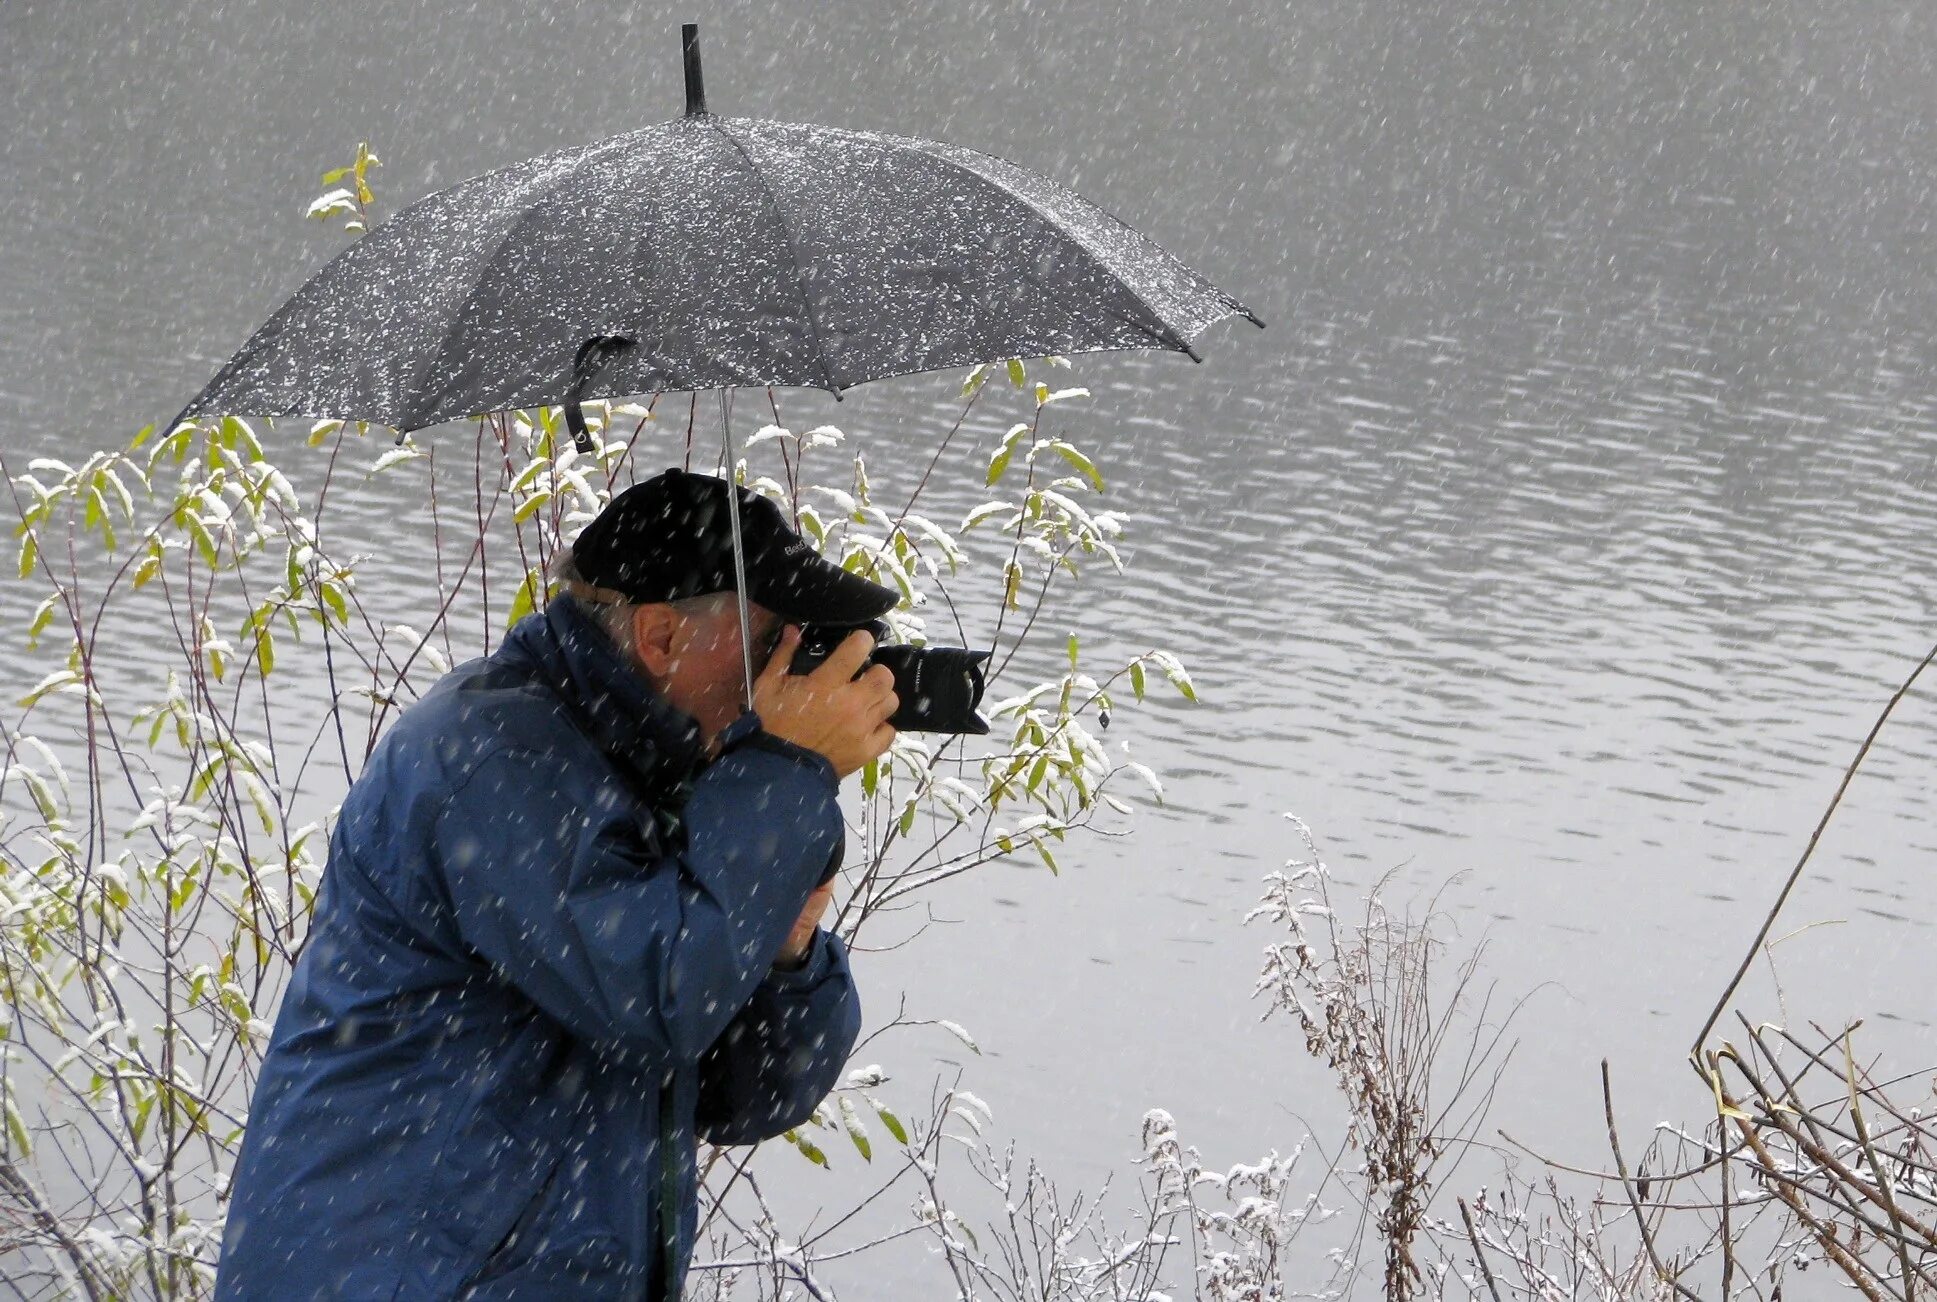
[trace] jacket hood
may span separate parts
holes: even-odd
[[[704,755],[704,739],[697,721],[668,702],[576,601],[563,596],[516,624],[492,659],[507,666],[526,667],[555,692],[587,736],[651,794],[672,791],[694,774]]]

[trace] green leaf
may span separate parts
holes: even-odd
[[[324,220],[339,213],[354,211],[353,197],[346,190],[338,190],[324,194],[312,202],[305,211],[305,217],[309,219]]]
[[[351,165],[327,170],[322,176],[320,183],[324,185],[334,185],[350,175],[354,169]]]
[[[526,522],[552,499],[552,494],[545,490],[541,490],[521,502],[514,512],[514,523],[521,524]]]
[[[1162,670],[1167,678],[1186,700],[1196,703],[1198,698],[1187,672],[1174,655],[1160,651],[1154,651],[1147,654],[1146,658],[1155,662]]]
[[[785,1140],[792,1144],[810,1161],[824,1168],[829,1166],[828,1160],[820,1149],[810,1141],[793,1130],[788,1130],[784,1135]]]
[[[219,556],[214,538],[199,516],[192,512],[183,512],[182,524],[191,537],[205,562],[212,569],[218,568]]]
[[[4,1099],[5,1118],[7,1131],[19,1155],[23,1157],[30,1156],[32,1152],[32,1141],[22,1116],[10,1095]]]
[[[1008,377],[1014,387],[1021,388],[1026,384],[1026,375],[1022,360],[1014,358],[1007,360],[1006,365]]]
[[[37,535],[31,531],[26,534],[20,550],[18,566],[19,577],[24,580],[30,577],[38,556]]]
[[[331,614],[335,616],[340,626],[347,628],[350,622],[348,604],[339,583],[325,581],[319,583],[318,588],[323,604]]]
[[[510,490],[514,493],[524,492],[530,489],[537,479],[551,464],[548,458],[540,457],[530,461],[511,483]]]
[[[1023,438],[1032,428],[1026,423],[1016,423],[1006,432],[1001,445],[991,459],[985,481],[987,485],[993,486],[1004,474]]]
[[[998,482],[1006,470],[1012,457],[1012,449],[1005,446],[996,453],[991,459],[985,480],[986,484],[991,486]]]
[[[937,1024],[961,1041],[967,1047],[980,1057],[981,1051],[979,1046],[967,1030],[959,1024],[945,1019],[938,1019]]]
[[[268,790],[259,779],[246,772],[240,772],[239,777],[266,835],[274,835],[276,824],[276,807]]]
[[[31,707],[50,692],[80,682],[80,676],[71,670],[61,670],[46,676],[25,695],[18,700],[17,704],[22,708]]]
[[[1068,661],[1072,669],[1076,668],[1078,661],[1079,640],[1077,634],[1073,632],[1069,635],[1067,646]]]
[[[886,1128],[897,1141],[905,1146],[910,1142],[905,1126],[896,1115],[884,1104],[870,1096],[866,1096],[872,1106]]]
[[[1129,676],[1134,695],[1138,701],[1142,701],[1145,693],[1145,672],[1141,660],[1131,662],[1129,669]]]
[[[1050,445],[1086,478],[1098,493],[1104,492],[1104,482],[1099,471],[1090,458],[1065,441],[1057,440]]]
[[[862,788],[865,796],[872,797],[875,793],[878,785],[880,774],[880,765],[878,759],[867,761],[862,770]]]
[[[258,632],[255,644],[256,657],[260,673],[265,677],[272,673],[274,668],[274,660],[273,641],[265,624]]]
[[[372,464],[369,474],[375,475],[401,463],[416,459],[423,455],[422,450],[414,445],[407,445],[402,447],[394,448],[381,456]]]
[[[100,474],[100,481],[113,489],[124,519],[129,520],[134,519],[134,503],[132,497],[124,483],[111,466],[104,466]]]
[[[853,1144],[866,1161],[871,1162],[871,1142],[850,1098],[842,1096],[839,1101],[842,1122]]]
[[[251,426],[247,422],[237,419],[235,432],[237,441],[246,452],[251,463],[259,463],[264,460],[263,449]]]
[[[22,767],[16,770],[26,785],[44,821],[50,825],[58,820],[60,811],[52,792],[46,781],[31,769]]]
[[[978,506],[964,517],[960,530],[965,532],[994,517],[1013,510],[1013,503],[994,501]]]
[[[1060,875],[1058,865],[1043,841],[1037,839],[1033,844],[1039,855],[1054,875]]]
[[[540,571],[536,566],[528,571],[513,600],[507,622],[507,627],[515,626],[521,619],[535,611],[539,587],[542,581]]]

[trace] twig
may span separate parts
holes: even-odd
[[[1850,1112],[1885,1210],[1899,1234],[1895,1244],[1903,1280],[1905,1302],[1915,1302],[1915,1277],[1906,1240],[1902,1236],[1905,1229],[1903,1216],[1899,1214],[1891,1180],[1879,1160],[1860,1106],[1850,1037],[1846,1031],[1844,1038],[1846,1076]]]
[[[1677,1275],[1669,1272],[1661,1259],[1637,1196],[1633,1188],[1621,1149],[1613,1111],[1608,1061],[1603,1058],[1601,1065],[1604,1105],[1608,1134],[1621,1185],[1635,1216],[1638,1233],[1659,1278],[1670,1284],[1678,1295],[1692,1302],[1701,1302],[1699,1296],[1681,1284]]]
[[[1779,913],[1802,874],[1833,814],[1888,718],[1925,669],[1937,660],[1937,644],[1930,651],[1911,672],[1884,707],[1845,772],[1833,796],[1811,835],[1805,848],[1729,983],[1716,1003],[1691,1046],[1690,1055],[1699,1072],[1701,1049],[1767,938]]]
[[[1500,1129],[1495,1132],[1508,1144],[1525,1153],[1546,1167],[1603,1181],[1612,1181],[1621,1178],[1618,1174],[1570,1165],[1546,1155]],[[1722,1151],[1697,1165],[1673,1172],[1660,1173],[1651,1178],[1666,1184],[1673,1183],[1702,1173],[1724,1162],[1747,1146],[1738,1143],[1735,1147]]]
[[[1457,1198],[1457,1202],[1469,1241],[1473,1247],[1477,1264],[1494,1302],[1501,1302],[1501,1297],[1496,1283],[1484,1256],[1483,1248],[1466,1202],[1464,1198]]]

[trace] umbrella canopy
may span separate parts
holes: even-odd
[[[192,400],[177,420],[208,414],[332,417],[381,423],[402,432],[477,413],[560,404],[654,392],[762,385],[817,387],[834,393],[874,378],[1001,359],[1143,347],[1187,352],[1207,325],[1234,313],[1263,324],[1250,310],[1121,221],[1050,179],[988,154],[930,140],[804,124],[714,116],[705,110],[695,36],[687,31],[687,116],[486,173],[419,200],[360,238],[301,287]]]

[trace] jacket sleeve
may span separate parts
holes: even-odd
[[[434,848],[460,941],[576,1035],[639,1055],[659,1067],[693,1066],[752,996],[844,837],[834,770],[823,757],[760,732],[704,768],[683,807],[684,845],[668,850],[634,801],[606,782],[575,802],[548,779],[559,763],[558,755],[510,748],[484,759],[433,820]]]
[[[860,1031],[861,1017],[845,946],[837,935],[822,929],[816,933],[805,965],[794,971],[773,970],[757,986],[753,996],[701,1059],[696,1127],[701,1137],[718,1144],[753,1144],[803,1124],[838,1082]]]

